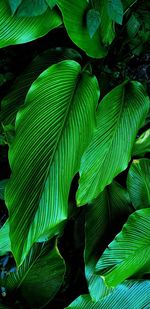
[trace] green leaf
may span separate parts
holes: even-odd
[[[132,14],[130,18],[127,23],[127,33],[130,39],[133,39],[131,38],[135,37],[138,32],[140,28],[141,24],[139,20],[136,16],[135,14]]]
[[[96,266],[96,271],[101,275],[105,282],[108,287],[115,287],[126,279],[132,276],[140,276],[150,271],[150,236],[150,209],[143,209],[137,211],[129,217],[128,221],[124,226],[122,230],[109,245],[99,260]]]
[[[0,256],[5,255],[6,253],[11,251],[11,247],[9,233],[9,221],[7,220],[1,228],[0,231]]]
[[[23,0],[8,0],[12,13],[13,14],[14,14]]]
[[[88,282],[89,291],[92,298],[97,301],[101,297],[103,293],[106,293],[106,288],[103,289],[102,279],[98,276],[94,274],[96,264],[102,252],[113,238],[121,229],[126,220],[131,213],[130,202],[129,196],[126,190],[117,183],[113,181],[113,183],[105,188],[103,192],[93,201],[91,205],[87,206],[85,220],[85,272],[86,278]]]
[[[57,3],[57,0],[46,0],[47,3],[52,10],[53,8]]]
[[[23,17],[17,18],[16,16],[12,16],[10,10],[9,5],[6,0],[1,0],[0,19],[0,46],[1,48],[6,46],[24,43],[32,41],[47,34],[49,31],[59,26],[62,22],[60,15],[54,10],[52,12],[49,8],[43,15],[35,17],[31,19],[30,17]]]
[[[130,167],[128,174],[127,181],[127,186],[130,197],[133,205],[134,205],[135,209],[138,209],[150,207],[150,160],[148,159],[142,159],[138,160],[134,160]]]
[[[77,205],[83,205],[89,202],[98,196],[100,192],[102,192],[106,185],[110,184],[112,182],[113,178],[126,169],[130,160],[133,146],[138,130],[146,115],[149,107],[149,99],[142,85],[137,82],[124,82],[124,83],[116,87],[103,98],[98,108],[97,115],[97,127],[92,140],[89,146],[82,157],[80,169],[80,177],[79,186],[76,197],[77,197]]]
[[[46,4],[45,0],[23,0],[20,5],[16,13],[17,16],[20,17],[29,17],[43,15],[41,14],[45,13],[48,7],[47,2]]]
[[[148,280],[141,280],[137,281],[133,280],[128,280],[123,284],[119,285],[116,289],[113,289],[112,293],[97,302],[93,302],[89,295],[84,295],[80,296],[69,305],[66,309],[120,309],[126,309],[128,308],[133,309],[150,308],[145,306],[149,306],[150,300],[150,281]]]
[[[90,36],[90,38],[92,38],[97,30],[100,24],[101,20],[99,11],[98,11],[94,9],[90,9],[87,13],[86,19],[88,20],[86,20],[87,24],[87,29]]]
[[[52,237],[60,232],[60,227],[64,224],[68,214],[68,198],[71,182],[74,176],[78,172],[81,157],[91,138],[95,121],[95,111],[99,96],[99,87],[96,78],[87,71],[81,71],[81,67],[77,62],[70,60],[66,60],[52,66],[43,72],[32,85],[28,93],[24,107],[18,112],[16,122],[16,137],[9,150],[9,158],[12,171],[12,175],[6,187],[6,202],[9,212],[11,245],[13,253],[18,265],[22,263],[33,243],[37,241],[40,237],[47,236]]]
[[[68,0],[58,0],[57,3],[62,13],[63,17],[64,24],[68,34],[71,39],[75,44],[86,52],[88,56],[95,58],[101,58],[105,56],[107,52],[105,48],[103,46],[101,40],[100,33],[100,29],[98,30],[92,38],[90,38],[89,33],[87,29],[86,22],[86,14],[88,9],[89,11],[89,5],[86,0],[79,1],[78,3],[74,0],[70,0],[68,6]]]
[[[81,61],[81,57],[79,53],[75,50],[70,48],[53,48],[43,52],[39,55],[35,57],[31,63],[27,67],[20,76],[16,79],[9,92],[3,99],[1,103],[1,107],[2,109],[1,114],[1,118],[4,126],[4,130],[7,130],[7,134],[12,132],[12,126],[6,127],[11,124],[14,126],[16,115],[20,107],[20,106],[24,104],[25,97],[31,85],[36,78],[46,69],[51,65],[66,59],[70,59],[77,60]],[[7,129],[10,127],[10,130]]]
[[[121,25],[122,25],[123,17],[123,6],[121,0],[108,0],[108,14],[111,20],[112,20]]]
[[[4,193],[6,185],[8,181],[8,179],[3,179],[5,180],[1,180],[0,183],[0,199],[3,200],[4,200]]]
[[[133,147],[132,155],[135,156],[142,156],[142,158],[145,154],[146,153],[150,152],[150,129],[147,130],[140,135],[137,139]]]
[[[107,46],[111,44],[115,37],[115,31],[114,22],[110,18],[108,14],[108,1],[99,0],[97,1],[96,2],[96,8],[99,9],[100,13],[101,21],[100,29],[100,33],[101,39],[104,45]]]
[[[41,308],[46,304],[53,298],[60,288],[63,282],[64,278],[65,270],[65,266],[64,261],[60,254],[56,245],[51,250],[49,242],[48,244],[43,244],[35,244],[29,253],[21,267],[14,272],[11,272],[6,279],[5,284],[6,292],[8,288],[8,290],[13,292],[14,295],[15,290],[19,289],[22,295],[30,306],[30,308]]]

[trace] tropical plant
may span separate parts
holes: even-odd
[[[101,308],[134,309],[150,308],[150,160],[148,156],[150,149],[150,108],[147,58],[149,54],[145,50],[149,48],[150,26],[149,1],[119,0],[84,0],[80,1],[70,0],[1,0],[0,19],[0,51],[1,55],[0,66],[2,70],[0,77],[1,92],[0,163],[3,167],[0,183],[0,197],[1,201],[0,216],[0,287],[1,291],[0,308],[78,308],[97,309]],[[20,66],[13,71],[9,65],[15,57],[15,66],[21,57]],[[135,60],[138,64],[140,72],[131,68]],[[139,59],[145,59],[142,65]],[[144,77],[141,73],[145,69]]]

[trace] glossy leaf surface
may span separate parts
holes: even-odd
[[[99,88],[96,78],[87,71],[81,71],[81,67],[76,61],[64,61],[52,66],[43,72],[32,85],[28,93],[24,107],[18,112],[16,122],[16,136],[10,148],[9,153],[10,164],[12,169],[12,175],[6,189],[6,203],[9,211],[10,231],[12,250],[18,265],[22,263],[33,243],[37,241],[40,237],[52,237],[59,232],[68,216],[68,198],[71,182],[74,176],[78,172],[81,157],[91,138],[95,121],[95,111],[99,96]]]
[[[80,169],[80,178],[79,187],[77,193],[77,204],[82,206],[98,196],[100,192],[102,192],[106,185],[110,184],[115,176],[116,176],[127,168],[132,152],[133,144],[134,144],[137,132],[142,123],[145,118],[149,108],[149,99],[142,85],[137,82],[124,82],[124,83],[116,87],[103,98],[98,108],[97,115],[97,127],[92,140],[89,146],[82,157]]]

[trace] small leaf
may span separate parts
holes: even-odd
[[[24,0],[8,0],[9,2],[10,7],[13,14],[15,13],[19,6],[22,2]]]
[[[112,20],[121,25],[122,25],[123,15],[123,6],[121,0],[108,0],[108,14],[111,20]]]
[[[139,20],[136,16],[137,15],[133,14],[132,15],[128,21],[127,24],[126,28],[127,26],[127,33],[129,37],[130,38],[131,38],[135,37],[138,32],[141,25],[141,24]]]
[[[98,262],[96,266],[96,272],[104,277],[105,282],[108,287],[115,287],[126,279],[134,275],[134,277],[138,277],[150,272],[150,216],[150,209],[146,208],[137,211],[130,215],[128,220],[126,224],[124,225],[122,230],[109,245],[102,255]]]
[[[17,16],[20,17],[29,17],[43,15],[41,14],[45,13],[48,7],[47,2],[46,4],[45,0],[23,0],[18,9],[16,13]]]
[[[99,11],[98,11],[94,9],[90,9],[87,13],[86,19],[87,25],[87,29],[89,33],[91,39],[93,37],[99,26],[101,21],[100,15]]]
[[[57,0],[46,0],[47,3],[52,10],[53,8],[57,3]]]
[[[134,145],[132,153],[133,156],[143,157],[145,154],[146,153],[150,152],[150,129],[147,130],[141,134],[141,136],[137,138],[137,139]]]
[[[128,174],[127,181],[127,186],[128,190],[133,206],[137,209],[145,208],[150,207],[150,160],[148,159],[141,159],[139,160],[134,160],[130,167]]]

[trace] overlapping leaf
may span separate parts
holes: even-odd
[[[107,245],[113,238],[121,229],[123,224],[131,213],[130,202],[129,196],[126,190],[121,187],[120,185],[114,182],[105,188],[100,194],[92,203],[92,205],[87,206],[87,209],[85,219],[85,272],[88,283],[89,291],[92,298],[98,300],[106,291],[103,285],[102,280],[99,275],[94,275],[96,264],[102,252]]]
[[[25,17],[20,17],[12,16],[11,9],[10,9],[8,1],[4,0],[1,0],[0,19],[0,47],[4,47],[10,45],[19,44],[32,41],[46,34],[51,30],[54,28],[59,26],[62,22],[60,15],[54,10],[47,9],[45,13],[40,16],[34,17],[35,18]]]
[[[100,33],[100,29],[98,29],[95,33],[91,39],[90,37],[87,29],[86,20],[86,14],[91,8],[86,0],[79,1],[78,3],[74,0],[70,0],[68,6],[68,1],[66,0],[58,0],[57,3],[62,13],[65,27],[69,36],[74,43],[86,52],[88,56],[96,58],[101,58],[105,56],[106,54],[106,50],[103,45],[102,42]]]
[[[30,17],[42,15],[44,13],[45,13],[48,7],[48,6],[45,0],[31,0],[33,1],[27,0],[22,0],[21,4],[20,5],[17,10],[16,15],[19,17]]]
[[[115,176],[116,176],[126,168],[131,157],[133,145],[135,140],[138,129],[141,125],[149,109],[149,99],[142,85],[137,82],[125,82],[115,88],[103,98],[99,106],[97,114],[97,127],[92,140],[89,146],[82,157],[80,169],[80,178],[79,187],[77,193],[77,201],[78,205],[86,204],[98,196],[100,192],[102,192],[106,185],[110,184]]]
[[[148,159],[142,159],[138,160],[134,160],[130,167],[128,174],[127,182],[127,186],[130,197],[133,205],[134,205],[135,209],[138,209],[150,207],[150,160]]]
[[[4,98],[2,101],[1,106],[2,106],[1,119],[6,129],[6,131],[8,131],[6,125],[10,125],[10,124],[14,125],[16,114],[20,106],[24,104],[25,97],[31,85],[36,78],[46,69],[51,65],[56,63],[62,60],[69,59],[77,60],[81,60],[81,56],[80,55],[76,50],[69,48],[54,48],[45,51],[39,55],[34,58],[33,60],[21,75],[17,78],[12,86],[11,90],[9,92]],[[9,130],[13,128],[10,128],[9,126]]]
[[[124,226],[122,230],[115,238],[104,252],[102,256],[99,260],[96,266],[96,271],[103,277],[105,282],[107,286],[111,287],[115,287],[126,279],[132,276],[141,275],[145,274],[150,272],[150,236],[150,209],[145,209],[139,210],[130,216],[127,222]]]
[[[10,149],[9,154],[10,163],[12,170],[12,176],[6,187],[6,194],[5,198],[9,213],[11,245],[13,253],[18,264],[22,263],[33,243],[37,241],[39,238],[47,236],[51,237],[58,233],[61,226],[67,218],[68,210],[68,195],[72,179],[76,172],[78,171],[81,157],[91,138],[95,121],[95,111],[99,96],[99,89],[97,81],[95,77],[85,70],[81,71],[80,65],[74,61],[64,61],[52,66],[42,73],[32,85],[28,93],[24,107],[18,112],[16,122],[16,137]]]
[[[8,277],[4,280],[4,284],[7,292],[7,290],[12,291],[14,294],[17,289],[20,289],[21,294],[25,299],[30,308],[41,308],[42,307],[53,298],[60,288],[62,284],[64,279],[65,267],[64,261],[59,252],[56,245],[52,249],[49,244],[42,243],[44,244],[35,244],[29,253],[26,259],[20,268],[14,272],[10,273]]]
[[[148,129],[139,136],[136,141],[133,148],[132,155],[135,156],[141,157],[145,155],[145,153],[150,152],[150,129]]]
[[[120,309],[128,309],[126,308],[134,309],[149,308],[150,302],[150,281],[148,280],[135,281],[133,280],[129,280],[125,282],[126,283],[120,285],[115,289],[107,296],[101,299],[100,301],[96,302],[92,301],[91,297],[88,295],[84,295],[80,296],[69,305],[66,309]]]

